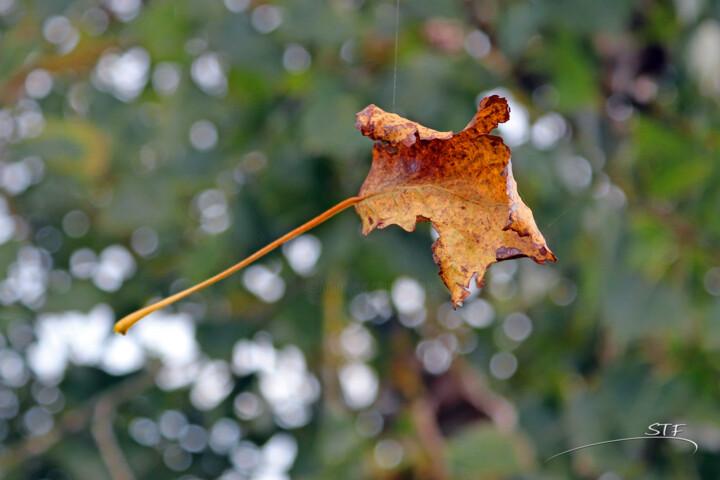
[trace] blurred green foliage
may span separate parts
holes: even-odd
[[[7,479],[431,479],[715,479],[720,477],[720,219],[720,3],[714,0],[636,1],[612,0],[400,1],[396,49],[396,2],[373,0],[176,0],[0,0],[0,371],[0,472]],[[560,262],[542,267],[521,259],[492,266],[485,287],[455,313],[433,263],[427,224],[410,234],[393,227],[362,238],[355,214],[346,212],[250,269],[192,297],[123,339],[109,332],[111,321],[225,268],[358,191],[369,168],[372,143],[354,129],[354,114],[371,102],[438,130],[461,130],[489,91],[511,98],[511,121],[499,131],[512,150],[518,188]],[[682,435],[700,444],[694,456],[682,442],[651,440],[602,445],[544,461],[556,453],[586,444],[643,435],[654,422],[687,424]]]

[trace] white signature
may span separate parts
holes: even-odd
[[[694,447],[693,455],[698,450],[698,446],[696,442],[686,438],[677,435],[684,431],[680,428],[687,424],[653,423],[648,427],[648,431],[643,436],[637,437],[632,437],[603,441],[577,447],[564,451],[546,459],[547,461],[574,451],[594,446],[611,443],[635,440],[656,439],[666,439],[686,442],[692,444]],[[670,435],[668,435],[668,427],[671,427]],[[662,427],[660,430],[658,427]]]

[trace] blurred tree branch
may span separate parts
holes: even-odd
[[[92,69],[105,50],[117,44],[114,40],[106,41],[96,41],[90,42],[83,42],[71,52],[66,54],[47,54],[35,59],[32,64],[19,66],[1,85],[0,90],[0,105],[12,105],[17,99],[24,86],[27,75],[34,69],[43,69],[59,75],[66,75],[71,72],[75,74],[83,74]]]
[[[45,452],[66,436],[76,433],[88,427],[91,421],[100,422],[93,427],[93,434],[98,444],[103,458],[111,472],[113,479],[118,480],[122,479],[129,480],[133,478],[132,473],[115,469],[118,460],[116,456],[118,452],[117,443],[110,447],[106,436],[100,442],[97,434],[107,435],[106,429],[111,425],[103,425],[103,422],[111,422],[113,412],[118,406],[142,393],[154,385],[154,379],[157,367],[153,366],[142,373],[129,378],[93,397],[86,402],[63,414],[52,429],[44,435],[29,438],[7,448],[0,458],[0,476],[4,476],[9,471],[25,461]],[[125,462],[121,455],[120,462]],[[111,432],[113,443],[114,436]]]
[[[94,416],[92,423],[91,432],[100,452],[101,457],[107,466],[110,475],[113,480],[134,480],[135,478],[129,465],[123,454],[113,430],[112,422],[115,416],[115,412],[118,405],[109,398],[103,397],[95,405]]]

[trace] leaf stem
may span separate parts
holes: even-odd
[[[351,197],[338,204],[299,227],[284,235],[228,269],[194,286],[175,294],[149,306],[136,311],[117,322],[113,328],[116,333],[126,334],[130,327],[146,316],[221,280],[236,272],[290,240],[322,223],[338,213],[358,203],[368,197]]]

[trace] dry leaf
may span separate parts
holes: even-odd
[[[435,131],[371,105],[357,114],[356,126],[365,135],[379,142],[374,145],[372,167],[360,191],[361,201],[355,207],[363,222],[363,233],[367,235],[374,229],[396,224],[408,231],[413,231],[417,221],[430,221],[439,235],[433,246],[434,259],[440,268],[440,276],[451,293],[453,304],[457,306],[469,295],[468,286],[474,274],[478,288],[482,285],[486,269],[493,263],[514,258],[528,257],[539,263],[556,260],[536,225],[531,211],[520,198],[512,172],[509,147],[504,144],[501,137],[489,134],[497,125],[509,120],[509,108],[504,97],[492,96],[483,99],[474,118],[464,130],[458,133]]]
[[[414,230],[417,221],[430,221],[440,236],[433,247],[435,261],[439,264],[441,277],[451,292],[454,305],[458,305],[469,295],[468,286],[474,274],[479,287],[488,266],[498,261],[527,256],[539,263],[556,260],[536,226],[531,211],[520,199],[512,174],[509,148],[504,145],[501,138],[490,134],[491,130],[509,119],[509,109],[504,98],[493,96],[482,100],[476,115],[465,130],[457,134],[432,130],[370,105],[357,115],[356,125],[364,134],[377,141],[374,147],[372,168],[358,196],[347,199],[249,256],[228,269],[189,288],[126,316],[115,325],[114,330],[124,334],[134,324],[145,316],[229,276],[288,241],[309,230],[349,207],[355,206],[363,222],[363,232],[367,234],[374,229],[396,224],[408,231]]]

